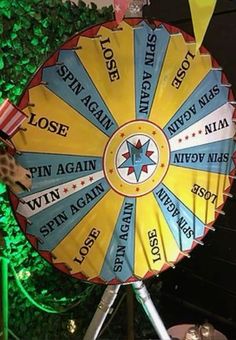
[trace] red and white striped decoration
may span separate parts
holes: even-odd
[[[2,131],[9,138],[11,138],[16,131],[27,117],[24,112],[23,112],[10,102],[7,98],[0,107],[0,131]]]

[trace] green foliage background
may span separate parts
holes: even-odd
[[[68,277],[55,269],[38,255],[33,249],[21,232],[12,214],[5,186],[0,184],[0,229],[4,231],[6,243],[4,254],[11,262],[19,276],[21,282],[29,294],[39,303],[53,308],[60,311],[77,303],[76,307],[58,314],[47,314],[34,307],[24,296],[18,287],[11,271],[9,273],[9,302],[10,308],[9,327],[20,339],[29,340],[81,338],[94,312],[104,287],[81,282]],[[26,84],[32,75],[44,60],[72,35],[78,31],[90,25],[112,19],[112,7],[104,8],[99,11],[94,3],[90,9],[80,0],[78,5],[58,0],[0,0],[0,104],[6,97],[16,104]],[[75,319],[78,327],[76,332],[72,336],[67,329],[68,319]]]
[[[91,9],[87,7],[85,3],[80,0],[78,6],[68,1],[62,3],[62,0],[0,0],[0,34],[1,38],[0,45],[0,98],[4,98],[9,97],[12,101],[16,102],[29,78],[50,53],[54,52],[66,39],[78,31],[90,25],[108,20],[112,18],[112,7],[105,7],[99,11],[94,3]]]

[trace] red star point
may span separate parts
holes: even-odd
[[[137,147],[138,149],[142,147],[142,145],[140,140],[139,139],[136,145],[136,149]]]
[[[138,191],[140,190],[138,186],[136,189],[136,192],[140,192]]]
[[[125,135],[124,133],[121,133],[120,136],[121,137],[123,138]]]
[[[77,185],[75,184],[73,184],[72,188],[75,189],[77,188]]]
[[[83,186],[85,183],[85,181],[81,181],[80,184]]]
[[[131,153],[127,152],[121,155],[123,156],[123,157],[127,159],[130,158],[130,154]]]
[[[199,130],[198,133],[201,134],[202,132],[202,130]]]
[[[129,175],[133,173],[134,171],[134,167],[129,167],[128,170],[127,175]]]
[[[154,152],[155,151],[147,151],[146,154],[146,156],[150,157]]]
[[[110,169],[109,172],[111,175],[113,173],[113,169]]]
[[[178,142],[181,143],[182,141],[182,139],[179,139]]]
[[[63,193],[65,193],[69,192],[68,191],[67,187],[66,189],[65,187],[63,191],[65,192]]]
[[[197,135],[194,133],[192,133],[192,137],[195,137]]]
[[[93,176],[89,177],[89,181],[91,182],[95,179],[92,177]]]
[[[189,137],[187,136],[185,136],[185,138],[187,141]]]
[[[143,165],[142,167],[142,171],[146,173],[148,173],[148,169],[147,165]]]

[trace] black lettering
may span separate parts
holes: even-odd
[[[105,50],[106,48],[104,45],[108,43],[110,43],[110,38],[106,38],[105,40],[100,40],[100,44],[102,48],[102,50]]]
[[[115,264],[113,268],[113,271],[116,272],[121,272],[122,270],[122,266],[120,263],[119,265]]]
[[[155,229],[148,231],[149,243],[149,244],[151,248],[151,253],[153,256],[152,261],[153,259],[153,263],[155,263],[157,261],[161,260],[160,249],[158,245],[158,240],[157,233],[156,229]]]
[[[190,69],[191,63],[191,62],[194,58],[196,56],[189,51],[188,51],[185,57],[176,73],[176,75],[173,80],[171,84],[171,85],[177,89],[179,89],[187,73],[185,72]],[[189,60],[190,59],[192,60]]]
[[[147,37],[148,42],[152,43],[156,43],[157,39],[157,36],[154,34],[148,34],[148,39]]]
[[[68,67],[67,69],[66,65],[63,64],[59,69],[58,68],[56,72],[59,74],[60,77],[64,77],[67,72],[68,72]]]
[[[36,209],[41,207],[43,203],[48,204],[55,201],[56,200],[60,199],[60,196],[59,189],[57,189],[55,190],[50,192],[33,199],[33,200],[26,202],[26,203],[30,208],[30,209],[34,211]]]
[[[33,122],[35,117],[36,117],[36,114],[32,113],[30,113],[30,118],[28,122],[28,124],[35,126],[37,126],[37,122]]]
[[[215,132],[219,130],[223,129],[229,126],[229,124],[226,118],[222,119],[224,120],[220,119],[218,122],[214,122],[207,125],[205,125],[205,133],[206,135],[210,133]]]
[[[65,137],[66,136],[69,129],[69,126],[62,124],[53,120],[51,121],[49,120],[45,117],[40,117],[37,121],[36,118],[36,114],[32,113],[30,113],[30,117],[28,123],[29,124],[33,126],[38,127],[41,129],[49,131],[49,132],[58,134]]]
[[[54,121],[51,121],[49,125],[48,131],[52,132],[56,132],[58,128],[58,123]]]
[[[66,211],[63,211],[60,213],[51,220],[50,220],[44,225],[40,228],[40,233],[45,237],[46,237],[57,228],[61,226],[64,222],[68,220],[68,218],[65,212]]]
[[[46,225],[42,226],[40,229],[40,233],[45,237],[49,235],[50,233],[50,232],[47,227]]]
[[[120,79],[119,70],[118,72],[117,64],[114,58],[114,53],[112,49],[106,46],[108,44],[110,44],[110,40],[111,39],[107,38],[104,40],[100,40],[100,44],[102,48],[103,54],[105,61],[106,68],[108,72],[109,80],[112,82],[116,81]]]
[[[97,238],[100,234],[100,230],[93,228],[88,235],[84,241],[78,252],[79,257],[77,256],[72,260],[80,264],[85,260],[87,255],[89,254],[90,250],[94,244]]]

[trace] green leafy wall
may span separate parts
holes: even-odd
[[[0,0],[0,33],[1,37],[0,46],[0,98],[8,97],[15,102],[21,93],[29,78],[50,53],[54,51],[70,36],[84,28],[90,25],[111,19],[112,15],[112,8],[104,8],[98,11],[96,5],[92,5],[91,10],[80,0],[78,6],[68,1],[63,3],[59,0]]]

